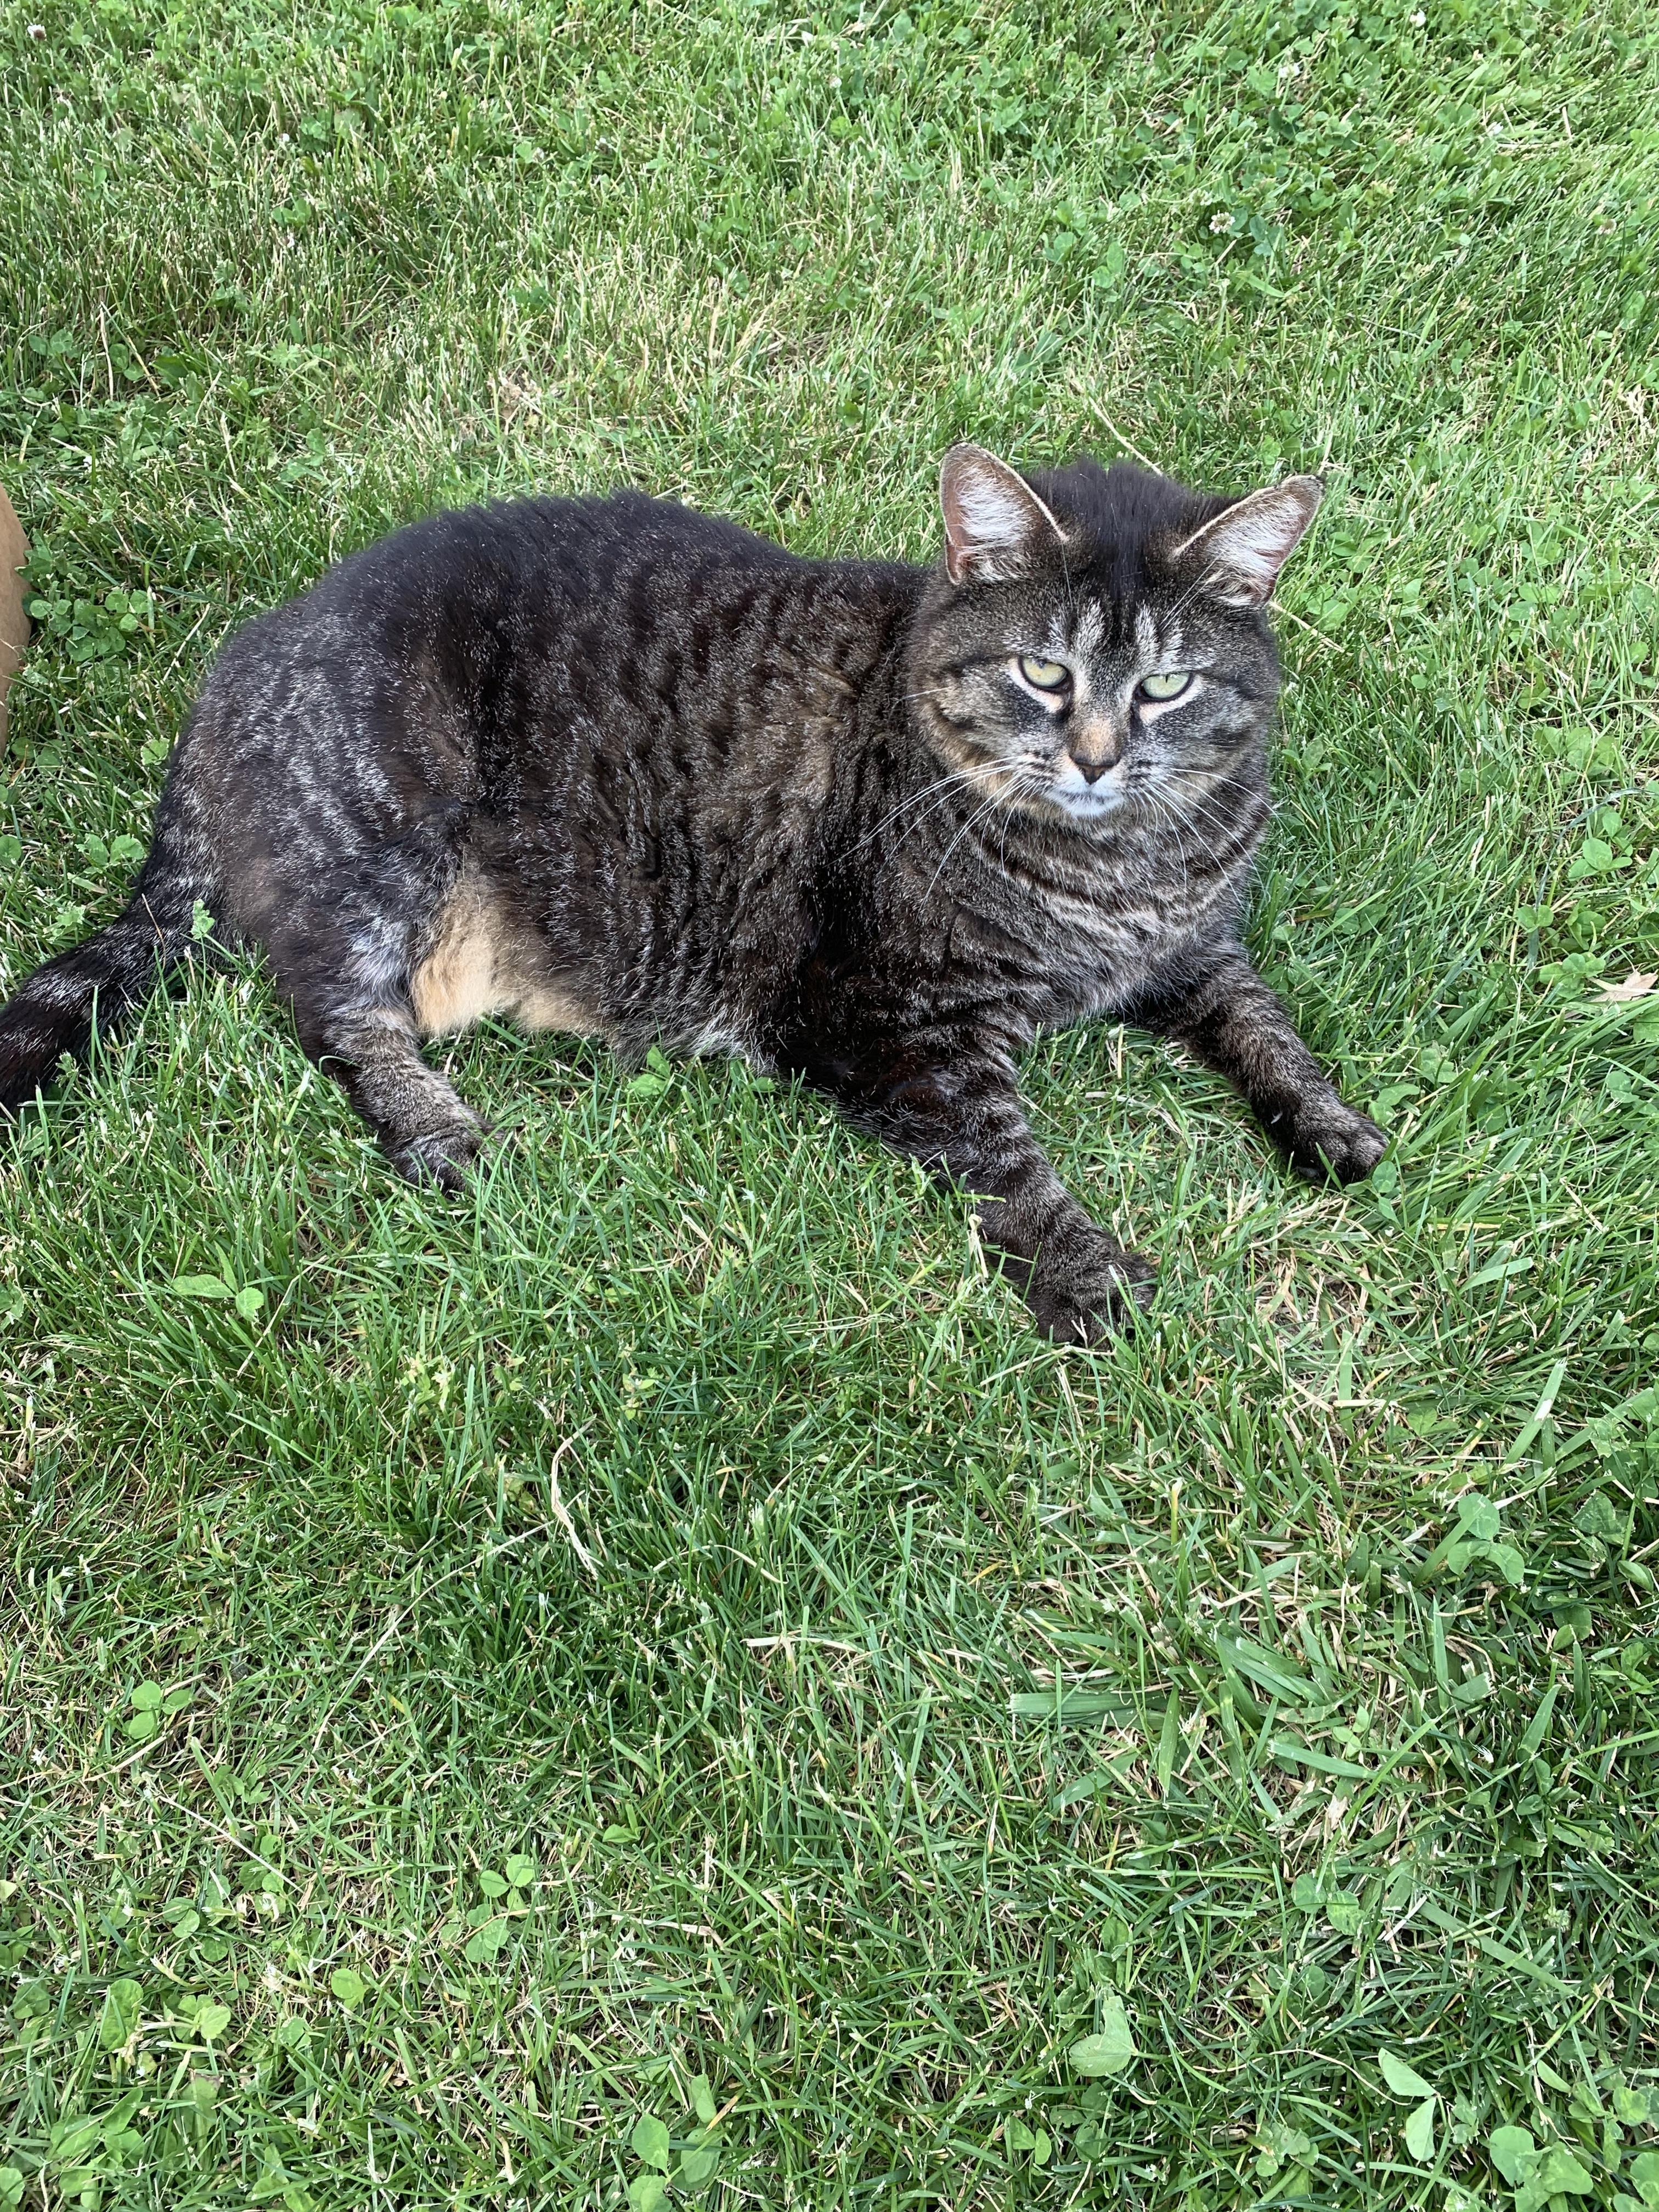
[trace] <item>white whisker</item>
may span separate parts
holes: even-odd
[[[1009,784],[1003,791],[995,793],[963,822],[945,851],[928,884],[924,898],[930,896],[951,856],[964,836],[1000,805],[1005,802],[1021,788],[1022,780],[1016,769],[1012,772]]]
[[[936,800],[957,783],[970,783],[975,777],[995,769],[996,763],[985,763],[952,770],[902,800],[848,849],[856,852],[908,810],[930,799]]]

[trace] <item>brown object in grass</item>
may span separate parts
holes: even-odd
[[[29,544],[5,491],[0,489],[0,746],[4,744],[6,732],[6,695],[27,645],[30,630],[23,580],[18,573],[28,556]]]

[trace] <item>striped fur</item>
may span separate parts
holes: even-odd
[[[1132,1311],[1151,1279],[1066,1193],[1028,1127],[1017,1091],[1017,1060],[1039,1029],[1109,1016],[1175,1035],[1236,1083],[1291,1159],[1310,1175],[1363,1176],[1384,1139],[1338,1097],[1240,948],[1238,928],[1253,856],[1268,816],[1265,751],[1279,680],[1263,602],[1319,495],[1307,478],[1234,505],[1138,470],[1081,462],[1026,479],[969,447],[945,465],[945,555],[937,568],[799,559],[730,524],[627,492],[589,501],[531,501],[435,516],[342,562],[303,598],[249,624],[222,653],[173,757],[151,851],[125,915],[88,944],[43,968],[0,1013],[0,1105],[15,1109],[178,963],[199,899],[227,939],[263,947],[308,1054],[337,1074],[403,1172],[456,1185],[486,1133],[421,1049],[422,1036],[492,1011],[607,1037],[618,1051],[731,1052],[819,1087],[860,1126],[977,1194],[981,1227],[1050,1334],[1085,1340]]]

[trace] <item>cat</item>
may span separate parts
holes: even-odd
[[[0,1012],[0,1106],[14,1111],[188,955],[205,908],[225,943],[262,947],[309,1057],[333,1072],[404,1175],[457,1188],[487,1132],[420,1047],[489,1015],[606,1040],[620,1053],[732,1054],[827,1094],[851,1121],[972,1194],[983,1241],[1052,1338],[1087,1342],[1133,1319],[1153,1279],[1065,1189],[1021,1110],[1016,1060],[1040,1030],[1103,1017],[1164,1033],[1232,1081],[1297,1170],[1346,1183],[1370,1171],[1387,1139],[1334,1089],[1239,939],[1253,857],[1270,815],[1266,752],[1280,678],[1265,606],[1323,490],[1309,475],[1228,500],[1121,461],[1021,473],[980,447],[956,446],[940,471],[944,554],[934,566],[797,557],[736,525],[639,494],[520,501],[434,514],[343,560],[301,598],[250,622],[219,655],[172,757],[149,852],[125,913],[87,943],[44,965]]]

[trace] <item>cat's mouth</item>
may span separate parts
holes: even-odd
[[[1051,786],[1049,794],[1052,801],[1072,819],[1093,822],[1121,810],[1128,797],[1121,782],[1115,777],[1108,777],[1095,784],[1057,784]]]

